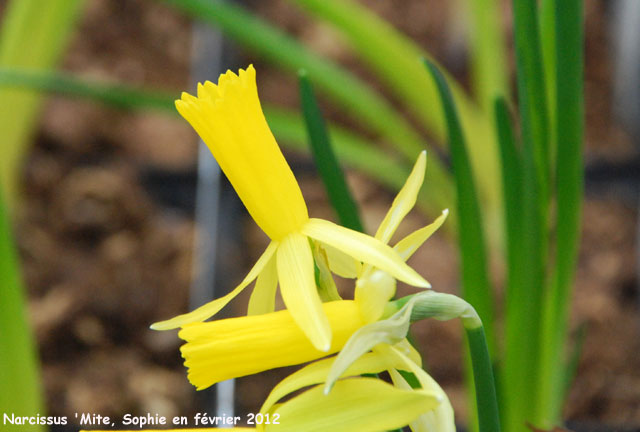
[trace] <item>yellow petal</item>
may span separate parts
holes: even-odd
[[[274,138],[263,115],[257,91],[254,66],[249,66],[246,71],[241,69],[238,76],[230,71],[220,76],[218,86],[208,82],[198,88],[198,98],[183,93],[181,100],[176,101],[176,108],[197,132],[207,145],[253,218],[268,236],[277,240],[298,229],[308,218],[306,205],[294,176]]]
[[[308,365],[285,378],[277,385],[273,389],[261,407],[260,412],[265,413],[270,411],[276,402],[288,395],[301,389],[312,385],[319,384],[324,382],[335,358],[331,357],[313,363]],[[342,373],[340,377],[344,377],[355,376],[365,374],[375,374],[391,368],[401,368],[404,363],[400,362],[395,362],[389,363],[387,356],[382,356],[376,353],[368,353],[361,357]]]
[[[424,179],[426,164],[426,151],[422,151],[419,156],[411,172],[404,185],[393,201],[392,205],[378,229],[376,233],[375,237],[384,243],[388,243],[399,225],[406,215],[414,206],[420,189]]]
[[[410,300],[396,313],[387,319],[371,323],[364,326],[357,330],[349,339],[335,360],[327,376],[324,390],[328,393],[334,384],[346,369],[359,358],[379,344],[396,344],[405,339],[410,325],[410,320],[414,305],[423,298],[418,294]]]
[[[280,367],[295,365],[317,359],[338,351],[355,331],[363,325],[356,302],[344,300],[326,303],[322,306],[332,328],[332,345],[328,352],[323,352],[315,348],[294,321],[290,312],[286,310],[266,314],[226,319],[187,325],[179,333],[179,337],[186,341],[181,350],[188,372],[189,381],[199,390],[226,379],[244,376]]]
[[[220,431],[220,428],[189,428],[187,429],[161,429],[163,430],[155,429],[144,429],[145,432],[216,432]],[[240,427],[233,427],[231,428],[225,428],[224,431],[253,431],[257,430],[256,428]],[[93,430],[81,430],[78,432],[114,432],[114,429],[102,430]],[[143,429],[131,430],[119,430],[118,428],[118,432],[139,432]]]
[[[382,344],[375,348],[375,352],[383,356],[387,357],[389,362],[400,362],[404,363],[404,367],[399,368],[413,373],[420,383],[422,390],[426,390],[436,395],[441,403],[431,411],[424,414],[414,421],[411,427],[414,432],[421,431],[455,432],[454,411],[446,394],[436,381],[421,368],[398,350],[394,347]],[[401,375],[389,371],[395,386],[405,389],[410,386]]]
[[[222,297],[212,301],[188,313],[180,315],[168,320],[155,323],[150,326],[155,330],[165,330],[174,329],[189,323],[198,322],[203,321],[213,316],[223,308],[256,278],[273,256],[278,246],[277,242],[272,241],[242,282],[232,291],[228,294]]]
[[[397,279],[414,286],[423,287],[430,287],[429,283],[405,263],[391,247],[370,236],[337,225],[325,220],[312,218],[302,227],[302,233],[312,238],[335,248],[357,259],[387,272]]]
[[[322,351],[328,351],[331,345],[331,330],[328,319],[325,314],[316,288],[314,272],[314,264],[310,245],[307,237],[298,233],[293,233],[283,238],[277,252],[277,268],[281,291],[284,302],[296,323],[309,338],[315,347]]]
[[[388,302],[394,295],[396,290],[396,280],[387,273],[376,269],[372,269],[366,272],[366,277],[359,278],[356,283],[354,299],[358,304],[362,315],[365,322],[370,323],[378,320],[383,313]]]
[[[329,266],[332,272],[343,278],[356,278],[361,270],[361,263],[350,256],[333,247],[326,245],[322,245],[322,247],[326,252],[329,263]]]
[[[273,415],[279,415],[279,425],[267,425],[265,431],[322,432],[353,432],[382,431],[400,428],[409,423],[422,413],[435,407],[438,403],[437,397],[427,392],[400,390],[378,379],[364,378],[353,378],[338,382],[330,395],[323,395],[322,386],[317,386],[286,402],[274,410]]]
[[[255,286],[249,301],[247,315],[256,315],[273,312],[275,308],[275,298],[278,281],[276,263],[276,259],[274,255],[266,265],[262,272],[258,275]]]
[[[404,339],[398,343],[393,346],[402,353],[413,362],[420,367],[422,367],[422,359],[420,353],[416,349],[407,339]]]
[[[394,246],[394,250],[396,250],[401,257],[405,261],[442,225],[446,219],[449,213],[448,209],[445,209],[439,217],[432,223],[424,227],[413,232],[401,240]]]

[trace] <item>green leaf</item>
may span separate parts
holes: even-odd
[[[489,279],[488,272],[485,240],[482,228],[482,219],[472,171],[466,149],[465,141],[451,93],[444,77],[433,63],[426,60],[426,66],[433,76],[438,87],[441,101],[444,110],[448,133],[448,139],[457,191],[456,207],[458,215],[458,226],[463,296],[478,312],[487,330],[490,351],[494,351],[494,314],[493,295]]]
[[[478,424],[478,428],[479,432],[500,432],[501,429],[495,384],[495,380],[493,374],[492,364],[483,327],[481,326],[476,328],[466,328],[466,331],[472,363],[475,387]]]
[[[418,117],[434,136],[443,140],[446,131],[440,107],[432,102],[438,98],[437,88],[424,69],[421,58],[433,59],[413,41],[405,36],[365,7],[353,1],[341,0],[291,0],[315,16],[330,23],[388,87]],[[457,83],[444,73],[451,85],[454,100],[459,108],[460,120],[469,139],[469,153],[473,168],[483,174],[475,179],[478,185],[487,218],[487,224],[493,234],[499,218],[498,214],[500,207],[498,155],[489,114],[482,112]],[[435,166],[431,157],[429,170],[438,179],[447,175],[442,172],[440,165]],[[491,60],[495,65],[496,53],[494,49]],[[408,155],[411,161],[415,160],[416,155]],[[432,187],[439,187],[443,182],[439,182]],[[491,241],[495,243],[495,236],[491,236]]]
[[[583,173],[582,150],[584,127],[584,60],[583,5],[580,0],[555,1],[554,7],[556,46],[555,68],[556,124],[557,159],[555,176],[556,180],[556,253],[551,285],[545,303],[545,311],[542,337],[545,341],[540,360],[541,364],[538,421],[543,426],[559,421],[563,400],[566,394],[565,384],[567,380],[563,366],[568,329],[569,310],[578,252],[583,191]]]
[[[174,101],[176,96],[165,92],[139,89],[121,85],[103,84],[81,80],[65,74],[53,72],[45,72],[33,70],[0,68],[0,89],[7,88],[19,89],[24,88],[82,98],[99,102],[115,108],[137,110],[143,109],[165,111],[176,114]]]
[[[507,293],[517,290],[519,282],[518,277],[522,275],[524,256],[529,252],[521,247],[523,231],[522,233],[523,205],[522,200],[523,194],[522,163],[522,157],[517,147],[513,131],[508,107],[504,98],[496,98],[495,103],[495,115],[501,159],[502,175],[502,187],[504,199],[505,243],[507,270],[507,278],[506,289]],[[507,301],[512,300],[512,296],[507,295]],[[519,306],[513,304],[511,308]]]
[[[448,140],[457,192],[456,204],[458,225],[458,242],[460,254],[460,269],[462,289],[462,297],[476,309],[486,329],[489,352],[495,352],[494,313],[493,294],[488,273],[488,266],[482,220],[472,169],[467,153],[465,140],[452,96],[445,78],[434,64],[426,60],[426,66],[431,73],[438,87],[441,102],[444,110],[448,133]],[[470,399],[472,404],[478,400],[479,395],[474,394],[471,377],[473,362],[469,351],[466,360],[466,381]],[[482,406],[476,406],[478,413]],[[478,427],[482,426],[478,417]],[[475,419],[471,422],[475,426]]]
[[[503,34],[502,15],[502,6],[500,0],[471,0],[466,2],[471,30],[468,37],[470,52],[474,93],[485,113],[491,113],[493,108],[493,102],[496,97],[508,98],[509,92],[506,56],[506,47]]]
[[[364,232],[363,226],[361,222],[358,209],[349,189],[342,171],[334,154],[326,126],[306,72],[302,71],[299,74],[299,85],[302,110],[309,137],[310,149],[331,203],[339,218],[341,225],[357,231]]]
[[[0,195],[0,302],[2,309],[0,316],[0,381],[0,411],[9,415],[14,414],[18,416],[31,416],[44,414],[36,351],[26,316],[26,308],[18,263],[12,239],[7,210]],[[28,425],[20,426],[20,430],[30,431],[43,431],[44,427],[40,425]]]
[[[174,104],[175,97],[168,93],[138,89],[126,86],[102,84],[79,79],[68,75],[58,73],[18,70],[9,70],[0,68],[0,87],[14,87],[18,89],[31,89],[96,101],[116,108],[136,110],[154,110],[172,115],[177,115]],[[333,138],[337,157],[351,167],[367,175],[393,190],[399,190],[403,185],[411,170],[411,166],[372,146],[369,140],[347,130],[329,125],[329,132]],[[265,105],[265,115],[275,135],[281,143],[292,150],[304,153],[308,152],[307,138],[304,124],[299,115],[290,111]],[[434,167],[432,163],[426,174],[426,180],[432,186],[422,188],[418,197],[418,205],[422,211],[437,214],[449,201],[452,194],[451,184],[436,186],[438,178],[434,178]]]
[[[84,3],[82,0],[50,0],[43,2],[39,0],[14,0],[7,3],[0,29],[0,67],[15,67],[45,70],[52,69],[63,53],[74,26],[74,22]],[[0,131],[2,135],[2,146],[0,146],[0,186],[9,205],[17,198],[17,184],[22,160],[27,148],[36,123],[42,100],[38,94],[6,88],[0,90]]]

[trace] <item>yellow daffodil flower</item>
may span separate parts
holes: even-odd
[[[326,352],[332,347],[330,322],[325,313],[315,285],[313,260],[309,239],[384,271],[392,276],[413,286],[428,287],[429,283],[407,265],[395,251],[378,239],[339,226],[325,220],[310,218],[299,187],[264,118],[258,97],[254,68],[250,66],[237,75],[230,71],[220,76],[218,84],[207,82],[198,86],[197,97],[184,93],[176,103],[177,110],[194,128],[208,146],[254,220],[271,239],[271,243],[242,282],[230,293],[191,312],[153,325],[158,330],[177,328],[189,323],[203,321],[214,315],[257,278],[258,296],[264,297],[269,309],[278,283],[286,306],[295,322],[318,350]]]
[[[200,390],[226,379],[244,376],[279,367],[294,365],[314,360],[339,351],[354,332],[366,324],[377,321],[383,313],[385,305],[395,292],[395,280],[386,272],[373,268],[369,263],[359,267],[360,276],[356,283],[355,301],[341,300],[322,304],[324,315],[328,318],[333,337],[329,351],[320,351],[309,342],[300,328],[296,326],[290,310],[202,323],[186,324],[178,335],[187,342],[181,349],[190,382]],[[396,198],[378,231],[381,241],[387,242],[403,218],[412,208],[423,181],[426,164],[426,153],[421,153],[410,176]],[[394,248],[402,260],[407,260],[424,241],[441,226],[446,217],[446,210],[435,222],[414,232],[398,242]],[[330,264],[347,276],[354,277],[359,263],[336,249],[324,246],[333,260]],[[264,269],[256,284],[256,291],[260,291],[265,279],[276,280],[276,266],[273,261]]]

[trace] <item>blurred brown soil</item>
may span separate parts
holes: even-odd
[[[149,323],[185,311],[191,274],[191,251],[194,229],[190,213],[160,208],[141,184],[141,173],[149,167],[171,171],[194,169],[196,154],[195,137],[184,121],[165,115],[118,112],[88,103],[55,97],[47,101],[35,144],[25,164],[22,201],[17,222],[17,234],[30,301],[29,311],[39,346],[49,413],[63,416],[85,411],[120,417],[125,413],[189,414],[198,408],[194,389],[187,383],[174,332],[160,333],[148,330]],[[640,425],[640,375],[638,299],[634,244],[637,214],[632,205],[613,196],[589,196],[584,213],[583,236],[571,328],[586,325],[587,335],[576,379],[565,411],[567,418],[616,425]],[[64,62],[64,68],[83,77],[169,89],[177,94],[188,87],[190,32],[189,22],[155,1],[91,0]],[[602,2],[587,1],[587,160],[602,158],[622,160],[632,152],[629,139],[610,119],[610,69]],[[407,1],[401,6],[370,0],[365,2],[415,39],[463,80],[466,73],[463,27],[447,0]],[[448,392],[461,422],[467,417],[461,377],[461,330],[458,323],[423,322],[414,331],[430,371]],[[367,77],[363,67],[324,24],[312,23],[284,1],[253,2],[259,13],[277,22],[308,44]],[[418,252],[411,262],[440,291],[457,293],[456,249],[439,233]],[[391,202],[392,194],[354,172],[348,175],[370,232],[377,226]],[[260,71],[259,85],[264,99],[295,106],[297,99],[295,80],[251,58]],[[284,374],[283,370],[238,380],[238,403],[240,412],[256,411],[269,390]],[[299,178],[313,216],[333,217],[315,175],[300,171]],[[267,241],[254,224],[247,222],[246,255],[256,256]],[[425,224],[428,220],[414,211],[402,227],[400,235]],[[328,107],[329,116],[339,120],[339,115]],[[505,27],[512,25],[505,13]]]

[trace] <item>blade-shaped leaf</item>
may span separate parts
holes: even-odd
[[[142,110],[147,109],[176,114],[174,103],[175,96],[164,92],[139,89],[120,85],[111,85],[91,82],[60,73],[47,73],[23,70],[10,70],[0,68],[0,86],[32,89],[97,101],[117,108]],[[329,125],[329,131],[333,140],[337,157],[350,167],[360,171],[394,190],[400,190],[410,172],[410,166],[371,145],[370,141],[345,129]],[[299,115],[284,109],[266,105],[264,112],[269,124],[275,135],[282,144],[295,151],[307,152],[308,148],[305,127]],[[432,158],[426,177],[430,187],[421,189],[418,199],[418,205],[421,210],[435,214],[449,205],[452,194],[452,185],[447,175],[438,176],[436,159]]]
[[[349,0],[289,0],[301,6],[315,16],[326,21],[339,32],[355,51],[381,79],[429,129],[437,138],[443,138],[446,130],[442,121],[443,117],[440,107],[432,102],[438,97],[437,88],[423,67],[419,59],[424,58],[433,59],[413,41],[364,6]],[[487,224],[493,229],[498,217],[500,203],[497,148],[490,120],[490,113],[483,113],[458,84],[445,71],[445,76],[450,80],[453,97],[459,109],[460,120],[469,138],[469,152],[472,165],[478,172],[484,168],[483,175],[478,178],[478,191],[486,205],[483,209],[487,212]],[[436,169],[439,178],[440,174],[440,166],[434,166],[432,157],[429,170]],[[496,65],[496,50],[492,50],[491,57],[492,64]],[[407,155],[411,160],[415,159],[416,155]]]
[[[0,316],[0,347],[0,410],[8,415],[14,414],[18,416],[32,416],[38,413],[43,414],[43,404],[41,399],[37,356],[26,315],[26,307],[18,264],[8,220],[8,215],[0,194],[0,303],[1,307]],[[19,428],[28,432],[45,430],[41,425],[26,425]]]
[[[489,345],[493,352],[494,336],[493,331],[494,315],[493,294],[489,280],[484,235],[482,227],[482,218],[474,181],[474,177],[467,153],[465,140],[450,91],[444,77],[435,65],[426,60],[426,66],[433,76],[437,84],[446,119],[449,145],[457,191],[457,201],[458,225],[463,297],[477,310],[487,330]]]
[[[44,2],[37,0],[14,0],[6,3],[0,31],[0,67],[16,67],[46,70],[53,68],[63,53],[73,29],[76,18],[84,4],[84,0],[51,0]],[[40,95],[22,90],[4,88],[0,90],[0,130],[2,134],[2,146],[0,146],[0,186],[10,207],[17,194],[17,179],[23,157],[28,146],[42,101]]]
[[[358,209],[356,204],[347,185],[344,175],[334,153],[327,129],[310,82],[306,72],[302,71],[299,74],[299,83],[301,104],[308,133],[311,150],[316,165],[324,184],[331,203],[342,225],[353,230],[364,232]]]
[[[538,420],[542,426],[554,424],[560,418],[562,402],[566,394],[566,381],[564,362],[568,328],[568,317],[579,243],[583,187],[582,145],[584,129],[584,88],[583,79],[584,69],[583,4],[578,0],[554,1],[555,33],[556,43],[555,62],[555,114],[557,153],[556,172],[556,203],[557,207],[555,264],[551,286],[545,302],[545,311],[542,335],[544,342],[541,353],[540,394]]]

